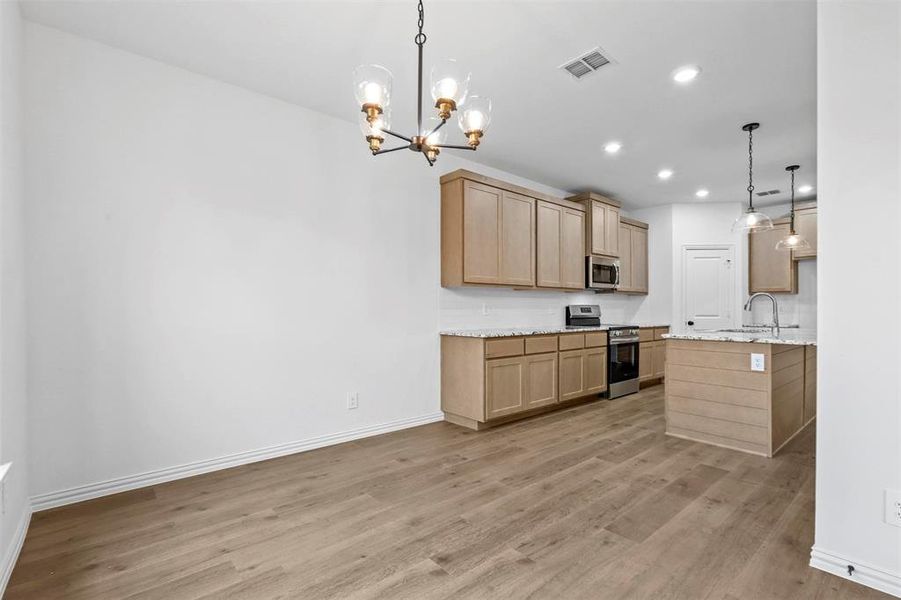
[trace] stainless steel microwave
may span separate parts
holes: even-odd
[[[612,291],[616,289],[620,282],[620,264],[618,259],[590,256],[586,258],[586,287],[590,289]]]

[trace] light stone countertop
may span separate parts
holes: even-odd
[[[537,335],[545,335],[607,331],[612,325],[602,325],[597,327],[580,327],[576,329],[567,328],[563,326],[544,326],[503,328],[457,329],[443,330],[438,333],[443,336],[486,338],[509,337]],[[648,324],[639,324],[640,328],[657,327],[667,327],[670,325]]]
[[[776,333],[771,330],[756,332],[699,331],[683,333],[669,334],[662,335],[664,339],[739,342],[796,345],[806,345],[817,346],[816,330],[811,329],[783,328]]]

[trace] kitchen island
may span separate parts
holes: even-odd
[[[816,334],[812,330],[786,329],[774,331],[768,329],[763,331],[713,331],[666,335],[666,384],[665,399],[666,431],[669,435],[771,457],[808,425],[816,416]]]

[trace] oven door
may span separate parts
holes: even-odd
[[[611,344],[608,348],[609,359],[608,372],[608,383],[615,383],[636,379],[639,377],[639,344],[637,341],[617,344]]]
[[[595,257],[588,257],[586,263],[586,287],[593,289],[615,289],[619,282],[619,266],[618,261],[607,259],[602,259]]]

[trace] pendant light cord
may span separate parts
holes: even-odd
[[[754,188],[753,183],[753,129],[748,129],[749,139],[749,184],[747,190],[749,194],[749,212],[753,212],[753,192]]]
[[[791,171],[791,207],[790,230],[790,234],[793,235],[795,234],[795,172],[793,168]]]

